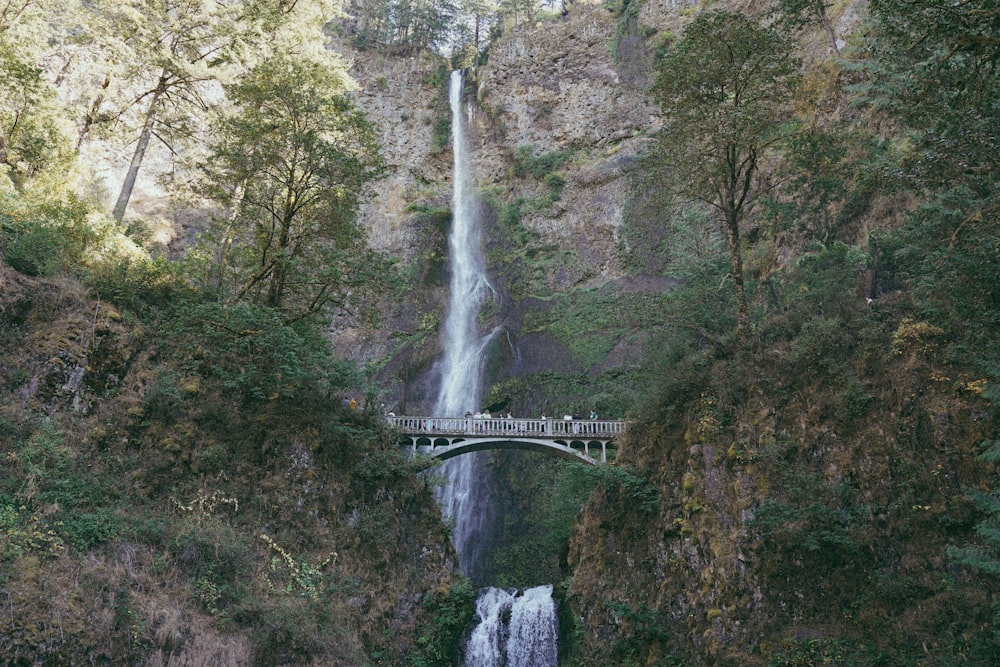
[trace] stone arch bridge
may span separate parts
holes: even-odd
[[[483,418],[470,416],[455,418],[441,417],[399,416],[389,415],[388,422],[402,432],[401,444],[413,450],[436,458],[447,459],[469,452],[493,449],[516,449],[538,451],[567,459],[593,464],[607,463],[609,450],[615,450],[614,442],[624,431],[627,425],[625,421],[563,419],[551,418]]]

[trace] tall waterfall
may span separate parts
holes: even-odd
[[[463,113],[462,97],[464,85],[463,72],[457,71],[451,74],[449,93],[452,118],[452,143],[454,156],[452,226],[449,238],[450,258],[450,297],[444,325],[444,350],[441,362],[441,384],[434,411],[434,416],[460,416],[479,409],[483,352],[496,331],[481,333],[478,326],[478,314],[484,299],[494,294],[486,273],[482,252],[477,205],[472,185]],[[476,606],[478,623],[467,644],[465,667],[557,667],[555,606],[549,585],[529,589],[520,594],[492,588],[483,590]],[[448,482],[439,489],[436,498],[444,514],[452,524],[452,536],[462,570],[470,574],[479,561],[488,518],[489,497],[480,497],[484,472],[483,452],[460,455],[445,462],[441,468]]]
[[[482,354],[492,335],[479,335],[477,318],[482,301],[493,292],[487,278],[482,252],[476,201],[472,186],[464,126],[462,96],[464,85],[463,72],[456,71],[451,74],[449,93],[452,118],[453,176],[452,226],[449,238],[450,256],[450,297],[444,325],[443,356],[441,363],[441,383],[434,412],[435,416],[462,416],[468,411],[479,411]],[[452,538],[463,570],[469,573],[477,560],[477,546],[484,531],[482,505],[477,495],[483,455],[474,452],[446,461],[441,470],[449,482],[437,492],[437,501],[453,526]]]

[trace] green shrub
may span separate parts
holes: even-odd
[[[748,529],[755,532],[771,552],[780,556],[776,561],[802,563],[801,567],[821,565],[831,569],[849,565],[861,554],[862,548],[859,539],[863,526],[852,503],[857,491],[847,482],[834,483],[827,481],[820,475],[793,461],[770,460],[770,464],[781,465],[775,496],[762,501],[747,524]]]
[[[844,362],[853,343],[850,331],[846,329],[842,320],[835,318],[816,317],[806,322],[792,343],[790,354],[790,361],[803,371],[820,374],[841,366]]]
[[[100,508],[92,512],[61,512],[58,517],[61,524],[60,533],[64,535],[77,551],[83,552],[102,543],[118,540],[127,530],[127,522],[108,508]]]
[[[9,230],[10,239],[5,247],[4,258],[9,265],[22,273],[32,276],[41,276],[52,275],[62,268],[65,260],[65,251],[63,240],[58,229],[37,225],[18,227]]]
[[[145,313],[152,307],[168,307],[173,301],[194,295],[192,289],[177,278],[175,266],[165,258],[119,257],[90,266],[85,276],[85,282],[95,290],[98,297],[138,313]]]
[[[837,664],[846,667],[859,667],[878,664],[889,664],[885,656],[880,656],[876,650],[868,649],[857,643],[834,637],[828,637],[819,639],[805,640],[786,639],[783,646],[770,654],[769,667],[807,667],[815,665]]]
[[[77,198],[54,202],[49,201],[35,202],[10,195],[0,195],[0,242],[5,260],[15,269],[29,275],[51,275],[64,268],[82,263],[86,252],[97,247],[110,232],[104,220],[91,219],[92,205]]]
[[[552,200],[558,200],[565,185],[565,179],[560,173],[549,173],[544,176],[543,181],[550,189],[550,196]]]
[[[410,658],[409,667],[433,667],[456,664],[459,656],[460,644],[466,628],[473,619],[476,592],[469,580],[459,573],[458,580],[449,587],[441,587],[426,595],[422,605],[423,609],[431,618],[427,621],[418,625],[417,650]]]
[[[157,333],[173,358],[180,373],[191,374],[217,381],[221,387],[246,401],[328,395],[331,390],[357,383],[355,367],[333,358],[331,346],[316,323],[308,320],[287,323],[283,313],[269,308],[244,304],[228,305],[212,302],[185,301],[176,305],[161,321]]]
[[[533,145],[520,145],[515,150],[513,169],[515,176],[519,178],[531,177],[540,180],[544,180],[546,176],[560,169],[572,156],[574,151],[568,149],[535,155]]]

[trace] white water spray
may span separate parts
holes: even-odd
[[[551,584],[525,590],[521,595],[492,587],[485,590],[477,601],[476,610],[479,623],[471,635],[466,648],[465,663],[467,667],[553,667],[557,665],[555,609]]]
[[[494,294],[487,277],[482,252],[476,199],[473,192],[464,127],[462,98],[464,79],[461,71],[452,72],[449,89],[452,118],[452,143],[454,156],[452,226],[449,237],[450,259],[450,299],[444,325],[441,383],[434,411],[434,416],[455,417],[479,410],[483,353],[496,330],[482,336],[478,326],[478,314],[484,299]],[[552,585],[529,589],[520,595],[493,588],[485,589],[477,602],[478,623],[466,647],[465,667],[557,667],[555,605],[551,596]],[[478,452],[459,456],[445,462],[441,469],[448,482],[437,491],[436,498],[444,514],[452,524],[452,538],[462,570],[469,574],[480,560],[479,548],[485,541],[488,498],[480,498],[483,454]]]

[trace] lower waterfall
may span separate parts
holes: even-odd
[[[486,588],[477,600],[476,609],[478,624],[469,639],[465,654],[465,667],[557,667],[555,604],[552,597],[552,585],[546,585],[528,589],[520,594],[496,588]]]
[[[481,246],[477,204],[472,187],[463,120],[463,72],[452,72],[449,88],[452,117],[452,141],[454,158],[452,224],[449,236],[449,299],[444,325],[444,352],[441,364],[441,383],[434,416],[458,416],[479,410],[480,382],[483,353],[495,331],[484,335],[479,331],[478,316],[481,303],[494,292],[487,277]],[[526,590],[521,594],[489,587],[482,591],[476,606],[478,622],[467,643],[464,664],[469,667],[557,667],[557,623],[551,584]],[[445,463],[441,469],[448,481],[436,496],[443,513],[453,526],[453,540],[462,570],[471,575],[482,555],[479,551],[484,524],[489,518],[489,498],[484,496],[481,476],[487,467],[481,463],[482,451],[460,456]]]

